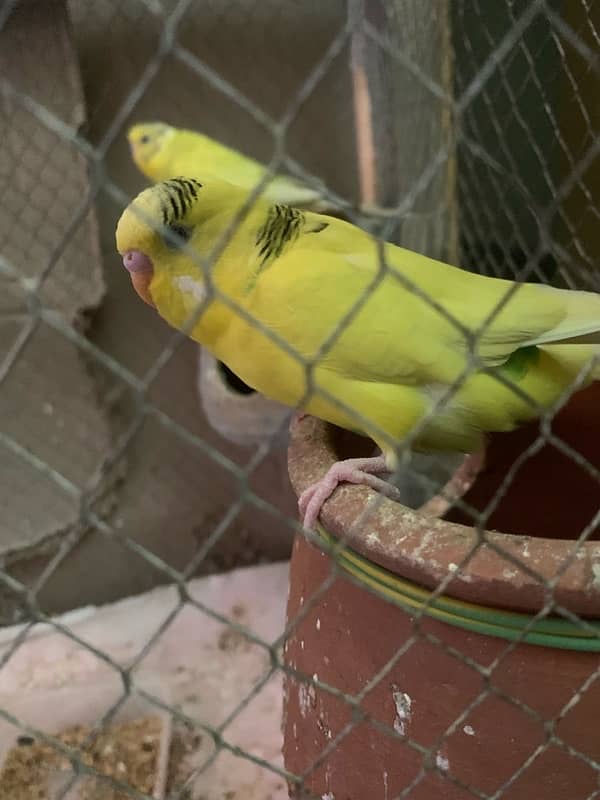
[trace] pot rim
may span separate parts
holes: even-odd
[[[442,593],[462,600],[536,614],[550,602],[579,616],[600,618],[600,542],[585,542],[579,546],[574,539],[550,539],[485,530],[479,533],[476,528],[426,515],[387,498],[367,487],[342,484],[323,506],[320,521],[326,531],[361,555],[407,580],[434,590],[443,581],[447,581]],[[334,426],[313,417],[307,416],[291,424],[288,465],[292,485],[297,496],[327,471],[337,459],[333,438]],[[353,524],[369,506],[367,526]]]

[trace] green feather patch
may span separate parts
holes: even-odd
[[[507,361],[502,366],[502,371],[508,374],[511,378],[519,380],[523,378],[527,373],[529,369],[537,363],[539,359],[539,349],[535,346],[527,346],[519,349],[513,352]]]

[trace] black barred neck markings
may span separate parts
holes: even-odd
[[[297,238],[305,219],[305,214],[301,211],[288,205],[276,204],[270,207],[265,223],[258,232],[256,239],[256,245],[258,249],[258,254],[261,260],[260,269],[270,260],[279,256],[287,243]]]
[[[257,269],[250,275],[243,292],[247,295],[255,286],[261,272],[270,261],[279,257],[287,244],[298,238],[300,234],[319,233],[328,227],[329,223],[322,221],[307,225],[307,219],[305,213],[293,207],[281,204],[276,204],[270,207],[265,223],[259,230],[256,237],[256,244],[260,261]]]
[[[244,294],[248,294],[255,286],[260,273],[269,262],[279,257],[288,243],[298,238],[300,234],[317,233],[327,228],[329,223],[320,220],[315,224],[307,225],[306,215],[301,211],[293,207],[281,204],[276,204],[270,207],[265,223],[259,230],[256,237],[256,244],[260,261],[256,270],[251,274],[244,288]]]
[[[257,233],[256,242],[260,259],[259,271],[271,260],[280,256],[286,244],[297,239],[301,233],[318,233],[328,227],[328,222],[321,221],[311,225],[307,225],[306,214],[298,209],[287,205],[275,204],[269,210],[266,221]]]
[[[166,227],[182,220],[183,220],[193,203],[198,197],[198,189],[202,188],[202,184],[198,181],[192,178],[174,178],[160,183],[161,191],[161,207],[163,223]]]

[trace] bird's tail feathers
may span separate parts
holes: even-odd
[[[574,379],[585,369],[590,371],[586,373],[585,384],[596,380],[600,380],[600,345],[586,344],[557,344],[555,345],[546,345],[541,348],[561,363],[562,366],[572,373]]]
[[[560,291],[566,304],[566,315],[558,325],[526,343],[530,345],[561,344],[576,346],[583,345],[600,345],[600,295],[590,292],[567,290],[558,290],[552,287],[542,287],[547,290],[554,292]]]

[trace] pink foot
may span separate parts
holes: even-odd
[[[307,529],[313,529],[324,503],[331,495],[339,483],[344,482],[366,485],[388,496],[396,498],[398,494],[397,488],[374,475],[390,472],[383,456],[369,458],[357,458],[336,462],[320,480],[305,490],[301,495],[298,502],[300,514],[303,518],[303,526]]]

